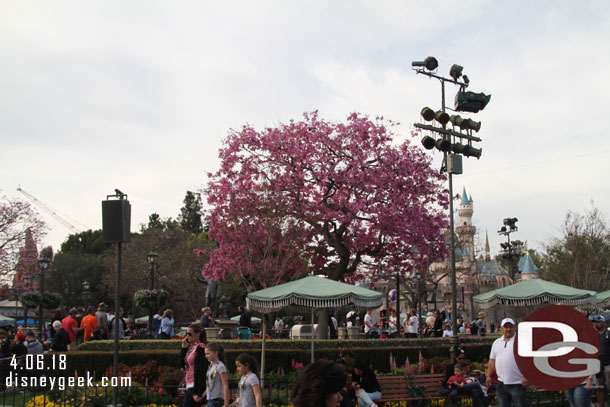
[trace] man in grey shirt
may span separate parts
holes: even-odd
[[[106,312],[106,305],[103,301],[98,305],[98,309],[95,315],[97,319],[98,326],[102,332],[102,339],[109,339],[109,331],[108,316]]]

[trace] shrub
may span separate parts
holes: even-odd
[[[396,339],[392,340],[355,340],[347,341],[327,340],[315,341],[315,358],[337,360],[341,355],[347,359],[359,359],[370,365],[379,372],[390,372],[390,354],[393,355],[397,367],[403,368],[407,359],[413,364],[418,362],[420,351],[425,361],[432,362],[436,373],[444,371],[444,364],[449,355],[450,343],[448,339],[427,339],[421,340]],[[120,362],[128,366],[142,365],[154,359],[158,364],[179,368],[180,340],[128,340],[120,342]],[[101,377],[106,367],[112,365],[113,355],[113,341],[92,341],[79,346],[78,350],[68,353],[68,371],[77,370],[81,375],[87,370],[96,372],[96,377]],[[281,370],[290,371],[293,361],[305,364],[310,363],[310,341],[302,340],[270,340],[267,345],[266,354],[266,372]],[[249,353],[260,361],[261,341],[219,340],[226,350],[228,370],[235,371],[235,357],[241,353]],[[468,359],[477,363],[489,355],[492,338],[469,339],[460,344],[465,350]]]

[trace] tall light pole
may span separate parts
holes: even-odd
[[[421,74],[438,79],[441,83],[441,110],[435,111],[425,106],[420,113],[425,122],[434,122],[430,124],[416,123],[415,127],[430,132],[431,136],[422,137],[422,144],[427,149],[438,148],[443,154],[443,163],[440,172],[447,172],[449,185],[450,251],[451,268],[450,274],[452,297],[451,305],[452,311],[452,330],[455,334],[451,337],[452,361],[454,361],[457,348],[459,344],[457,321],[457,284],[456,279],[454,222],[453,211],[453,185],[452,174],[462,174],[462,156],[480,158],[482,150],[474,147],[472,143],[482,141],[477,137],[473,136],[473,131],[478,132],[482,123],[456,115],[450,115],[446,112],[445,83],[450,83],[460,87],[455,99],[455,111],[476,113],[484,108],[489,101],[491,96],[481,93],[467,92],[470,81],[466,75],[462,75],[463,67],[455,64],[450,69],[450,78],[437,75],[438,61],[433,57],[429,57],[422,61],[413,61],[412,65],[417,74]],[[453,125],[451,129],[446,128],[449,123]]]
[[[155,284],[155,268],[157,265],[158,255],[155,250],[153,247],[147,255],[147,259],[150,265],[151,291],[154,290]],[[153,309],[149,308],[148,331],[152,334],[152,325]]]
[[[115,188],[115,195],[107,195],[106,200],[102,202],[102,221],[103,225],[102,232],[103,241],[106,243],[117,243],[117,265],[115,293],[115,311],[113,376],[118,379],[119,350],[119,327],[120,305],[120,289],[122,258],[122,243],[130,241],[131,206],[126,194]],[[118,387],[113,387],[113,406],[118,407]]]
[[[42,256],[38,260],[38,264],[40,271],[39,270],[40,282],[40,293],[39,316],[38,327],[39,333],[39,337],[42,339],[44,323],[43,324],[44,316],[43,317],[44,309],[43,303],[44,293],[44,275],[49,266],[51,261],[47,258]]]
[[[514,256],[516,256],[512,249],[513,249],[510,239],[510,234],[519,230],[516,224],[519,220],[516,218],[505,218],[503,221],[503,225],[498,232],[498,234],[507,236],[507,243],[501,243],[501,246],[504,252],[503,257],[509,261],[509,275],[513,280],[515,277],[515,273],[513,261]]]

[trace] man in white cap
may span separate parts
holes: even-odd
[[[494,341],[491,349],[488,366],[486,374],[486,385],[490,387],[492,374],[496,372],[498,377],[497,396],[500,407],[510,407],[512,403],[516,407],[525,407],[529,406],[526,396],[526,389],[528,382],[518,368],[513,351],[514,346],[515,328],[515,322],[510,318],[504,318],[501,322],[501,328],[503,336]]]

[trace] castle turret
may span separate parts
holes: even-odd
[[[474,243],[474,236],[476,232],[476,228],[472,225],[473,207],[472,195],[469,198],[464,187],[458,211],[458,222],[455,231],[458,234],[465,252],[468,252],[469,258],[473,261],[475,256]]]

